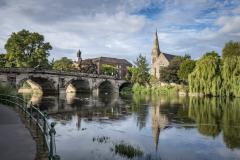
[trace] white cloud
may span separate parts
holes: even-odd
[[[162,51],[174,54],[179,54],[190,53],[194,58],[198,57],[207,51],[216,50],[220,52],[225,42],[232,40],[240,40],[240,29],[239,4],[235,1],[226,1],[223,3],[213,0],[199,0],[195,1],[177,0],[173,1],[141,0],[132,0],[128,1],[122,0],[107,0],[103,1],[91,0],[85,1],[71,0],[69,1],[59,0],[54,3],[50,3],[46,0],[39,1],[27,0],[20,4],[17,0],[0,1],[0,16],[2,14],[0,28],[0,47],[2,52],[5,43],[9,35],[24,28],[41,33],[53,46],[52,57],[60,58],[62,56],[66,56],[71,58],[75,58],[75,54],[78,49],[82,50],[84,58],[100,56],[110,56],[129,59],[133,61],[139,53],[144,53],[149,59],[151,50],[155,28],[158,28],[160,45]],[[142,9],[151,8],[153,4],[157,7],[161,6],[158,13],[153,13],[155,18],[151,19],[151,15],[138,14]],[[227,8],[232,3],[234,7]]]

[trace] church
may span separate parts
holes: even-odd
[[[159,46],[158,35],[156,30],[155,35],[153,46],[153,48],[151,54],[151,65],[152,63],[151,70],[151,74],[158,79],[160,79],[160,72],[161,68],[166,67],[168,66],[171,60],[175,57],[177,56],[175,55],[173,55],[161,52]]]

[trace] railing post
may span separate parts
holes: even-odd
[[[47,135],[47,133],[46,128],[47,130],[46,126],[47,128],[46,124],[47,126],[46,122],[47,124],[46,118],[46,114],[44,111],[44,114],[42,118],[43,118],[43,141],[44,139],[43,144],[43,148],[45,148],[45,135]]]
[[[54,128],[55,124],[53,121],[51,124],[51,128],[49,132],[50,138],[50,147],[49,156],[49,160],[52,160],[53,158],[54,144],[54,137],[56,133],[55,129]]]
[[[32,102],[30,102],[30,110],[29,119],[30,125],[31,127],[32,119]]]
[[[37,110],[36,114],[37,112],[37,117],[36,128],[37,136],[38,134],[38,130],[39,118],[39,111]]]

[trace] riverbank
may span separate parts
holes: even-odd
[[[4,105],[0,104],[0,131],[1,135],[0,140],[0,149],[1,159],[6,160],[34,160],[36,156],[37,149],[36,148],[36,143],[31,135],[29,131],[22,122],[18,114],[10,108]]]
[[[135,83],[131,89],[128,88],[122,91],[121,93],[124,94],[129,94],[133,93],[136,94],[151,95],[149,94],[158,95],[172,95],[187,96],[188,94],[188,87],[183,85],[171,84],[157,84],[159,85],[154,84],[145,86],[140,85],[136,83],[136,85]]]

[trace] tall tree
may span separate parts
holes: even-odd
[[[185,82],[189,81],[188,80],[188,75],[194,70],[195,66],[195,61],[190,59],[187,59],[183,61],[180,65],[180,67],[178,73],[178,77]]]
[[[231,57],[225,57],[223,61],[223,67],[222,65],[221,75],[223,80],[222,87],[222,94],[228,96],[235,96],[240,97],[240,56],[233,56]]]
[[[140,54],[137,58],[136,63],[135,61],[135,66],[130,68],[129,69],[130,72],[132,76],[131,78],[131,82],[134,83],[139,83],[141,85],[147,85],[145,84],[149,83],[150,77],[149,70],[149,66],[148,64],[145,56],[143,56]]]
[[[10,37],[7,41],[5,45],[5,48],[7,52],[5,58],[6,56],[7,64],[6,62],[6,67],[34,67],[39,66],[44,67],[48,66],[48,59],[47,59],[50,53],[49,52],[52,48],[52,47],[48,42],[44,42],[44,36],[38,33],[34,32],[30,32],[24,29],[16,33],[12,33]]]
[[[223,59],[227,58],[228,57],[236,56],[240,56],[240,42],[228,41],[230,42],[226,43],[223,49],[222,54]]]
[[[6,61],[5,54],[0,54],[0,67],[5,67]]]
[[[181,63],[186,59],[183,57],[177,56],[179,57],[176,57],[172,60],[170,61],[169,66],[165,67],[160,70],[160,80],[164,82],[171,83],[180,83],[181,81],[179,77],[178,76],[178,72],[180,68]]]
[[[206,95],[211,95],[215,96],[219,95],[221,86],[222,78],[221,80],[220,64],[221,64],[219,55],[215,52],[214,51],[212,52],[206,53],[201,59],[196,62],[196,66],[194,70],[189,76],[189,86],[190,92],[195,93],[202,93]]]
[[[74,70],[73,64],[72,60],[67,58],[68,57],[63,57],[59,60],[57,60],[53,62],[53,69],[56,70],[65,71],[69,71]]]

